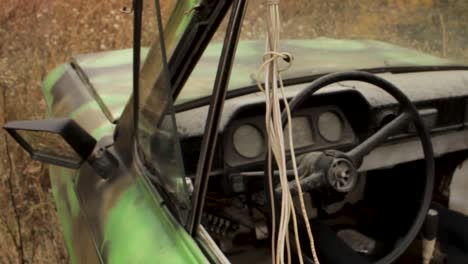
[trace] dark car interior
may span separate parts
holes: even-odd
[[[377,261],[390,252],[408,231],[417,214],[424,188],[425,176],[425,163],[414,124],[410,124],[394,132],[384,144],[367,155],[358,171],[358,180],[353,189],[345,194],[326,195],[313,191],[307,193],[305,198],[316,241],[318,254],[323,263],[365,263]],[[202,224],[234,264],[256,259],[255,263],[268,263],[270,259],[270,227],[271,219],[264,189],[266,134],[264,120],[265,105],[261,95],[254,93],[227,100],[224,108],[217,150],[211,173],[207,198]],[[444,72],[388,73],[379,75],[392,82],[406,94],[417,108],[422,120],[430,132],[435,154],[435,182],[431,205],[439,214],[437,229],[438,247],[431,263],[468,263],[468,235],[457,231],[468,223],[468,217],[448,209],[449,188],[453,171],[466,157],[467,142],[459,142],[456,135],[466,133],[465,129],[468,119],[468,93],[462,84],[467,72],[459,71]],[[298,163],[307,158],[308,154],[328,150],[349,151],[396,118],[400,110],[398,103],[365,83],[359,82],[338,82],[307,98],[293,113],[293,136]],[[195,127],[204,120],[195,120],[207,109],[205,105],[176,113],[186,172],[189,176],[194,177],[203,130]],[[416,263],[420,262],[422,231],[396,263]],[[286,87],[291,99],[310,83]],[[430,81],[426,78],[429,73],[436,81]],[[428,93],[420,93],[423,88]]]

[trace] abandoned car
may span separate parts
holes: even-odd
[[[274,20],[284,1],[261,1],[229,0],[176,0],[169,15],[161,13],[160,1],[134,0],[129,13],[134,19],[133,48],[75,56],[51,72],[44,81],[43,92],[49,106],[44,120],[8,122],[4,127],[34,159],[50,164],[50,180],[64,235],[72,263],[450,263],[468,263],[468,171],[468,60],[433,54],[413,43],[427,33],[428,39],[434,37],[432,18],[406,32],[401,28],[390,33],[405,35],[404,41],[393,43],[391,38],[373,39],[366,37],[337,38],[313,30],[319,23],[307,25],[313,33],[284,29],[280,40],[275,22],[252,31],[252,22],[265,20],[247,15],[265,11]],[[151,43],[144,43],[143,34],[150,25],[155,29]],[[399,26],[383,16],[375,21],[389,27]],[[275,38],[281,42],[281,48],[269,46]],[[357,16],[346,23],[360,23]],[[409,20],[418,14],[406,14]],[[274,71],[267,67],[276,62]]]

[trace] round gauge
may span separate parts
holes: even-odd
[[[318,121],[318,129],[321,136],[328,141],[333,142],[335,142],[341,139],[343,132],[343,126],[341,118],[335,113],[330,111],[320,114]]]
[[[263,153],[264,147],[264,139],[261,133],[255,126],[251,125],[241,125],[234,131],[233,136],[233,145],[236,151],[242,156],[246,158],[254,158],[258,156]]]

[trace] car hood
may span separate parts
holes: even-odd
[[[371,40],[356,40],[334,39],[321,37],[307,40],[286,40],[282,42],[283,51],[291,53],[295,58],[290,68],[282,74],[285,79],[322,73],[356,69],[366,69],[399,66],[425,66],[454,65],[453,61],[440,58],[410,49],[379,41]],[[130,97],[132,90],[132,49],[127,49],[75,56],[72,61],[82,80],[90,87],[104,111],[110,112],[114,121],[119,118],[125,106],[121,100],[116,104],[114,95]],[[202,97],[210,95],[223,43],[212,43],[208,47],[175,103],[182,103]],[[230,90],[255,84],[257,72],[264,53],[264,41],[239,41],[238,48],[229,85]],[[148,53],[148,49],[142,49],[143,59]]]

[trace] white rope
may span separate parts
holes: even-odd
[[[264,62],[260,67],[257,76],[257,84],[260,90],[264,91],[266,98],[266,111],[265,120],[268,137],[269,146],[267,158],[269,167],[268,171],[270,195],[272,215],[272,263],[284,263],[286,250],[287,263],[291,263],[291,251],[289,241],[289,236],[288,227],[292,217],[295,241],[299,260],[301,264],[303,263],[301,244],[299,240],[299,236],[295,209],[287,178],[286,153],[281,115],[280,98],[278,94],[279,89],[287,113],[289,138],[288,140],[293,166],[294,175],[298,190],[299,199],[301,210],[307,230],[314,262],[319,264],[315,249],[314,240],[309,222],[302,191],[299,180],[296,161],[293,144],[292,119],[287,99],[285,95],[281,72],[286,70],[291,66],[293,58],[291,54],[284,52],[279,52],[280,29],[279,0],[267,0],[267,28],[266,51],[263,57]],[[274,201],[273,178],[271,174],[272,154],[278,167],[281,190],[281,209],[278,227],[278,234],[276,234],[276,215]],[[278,59],[283,59],[289,62],[288,66],[283,69],[279,69],[278,63]],[[263,87],[260,81],[262,72],[265,72]]]

